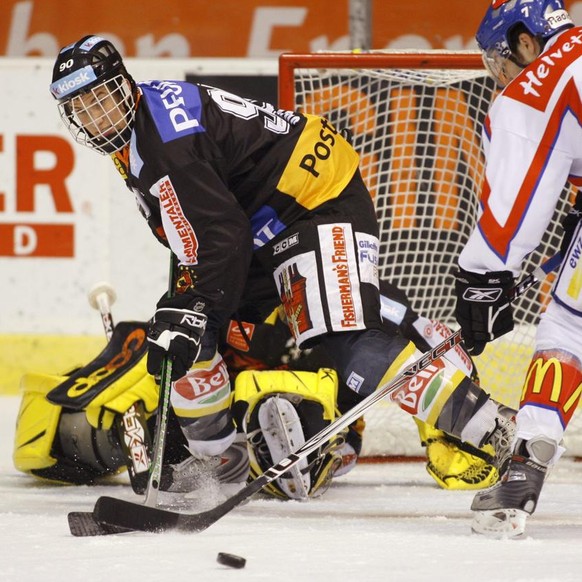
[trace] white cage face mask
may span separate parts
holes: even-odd
[[[500,88],[504,88],[506,86],[523,70],[523,66],[519,65],[511,59],[506,57],[501,56],[496,50],[482,51],[482,59],[485,67],[489,74],[495,81]]]
[[[109,155],[118,151],[128,144],[131,136],[131,129],[135,115],[135,102],[130,83],[124,75],[120,74],[83,93],[75,96],[59,105],[60,115],[76,142],[91,148],[104,155]]]

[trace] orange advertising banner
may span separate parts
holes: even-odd
[[[341,50],[350,48],[350,0],[222,0],[218,2],[203,0],[138,0],[96,0],[88,6],[73,0],[4,0],[0,4],[0,55],[13,57],[28,56],[54,56],[60,48],[87,34],[97,33],[112,39],[125,56],[142,57],[276,57],[282,52],[311,52],[319,50]],[[432,0],[415,0],[411,2],[397,2],[393,0],[371,0],[371,49],[442,48],[454,50],[475,48],[474,33],[486,9],[488,0],[453,0],[443,3]],[[569,2],[581,6],[582,2]]]
[[[14,224],[0,223],[0,257],[15,257],[19,258],[30,257],[70,258],[74,257],[74,224],[42,224],[24,223]]]

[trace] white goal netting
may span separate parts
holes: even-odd
[[[454,318],[453,273],[457,258],[475,224],[484,167],[480,141],[482,123],[496,90],[493,81],[486,76],[478,53],[376,53],[318,53],[303,55],[283,55],[280,59],[279,106],[327,116],[338,128],[348,128],[361,158],[361,171],[374,198],[381,233],[380,274],[404,290],[418,312],[457,328]],[[515,305],[516,330],[491,344],[477,360],[482,386],[496,398],[517,407],[523,379],[533,350],[535,327],[553,279],[551,274],[543,284],[529,290]],[[390,403],[381,403],[366,415],[367,428],[364,439],[364,455],[415,455],[421,452],[415,426],[410,418]],[[559,248],[561,237],[560,220],[568,204],[569,193],[565,193],[540,247],[524,263],[524,275],[539,265]],[[574,440],[579,430],[569,427],[569,450],[578,453]]]

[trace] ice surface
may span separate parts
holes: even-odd
[[[69,511],[90,511],[99,495],[105,494],[129,499],[134,497],[124,478],[112,485],[93,487],[56,486],[44,484],[13,469],[11,457],[18,397],[0,397],[0,582],[60,582],[67,579],[84,582],[203,582],[242,581],[321,582],[425,581],[434,582],[551,581],[560,582],[582,580],[582,465],[565,458],[553,472],[543,492],[539,509],[529,522],[527,536],[521,540],[488,540],[470,533],[470,505],[473,493],[444,491],[437,488],[420,463],[359,465],[351,474],[337,479],[326,495],[306,503],[253,499],[200,534],[158,534],[138,533],[78,539],[69,534],[66,516]],[[241,555],[247,559],[246,567],[239,571],[218,564],[215,558],[220,551]]]

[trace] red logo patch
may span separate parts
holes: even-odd
[[[241,330],[241,325],[249,341],[252,339],[256,325],[246,322],[239,322],[231,320],[228,327],[226,340],[228,344],[238,351],[249,352],[250,346]]]

